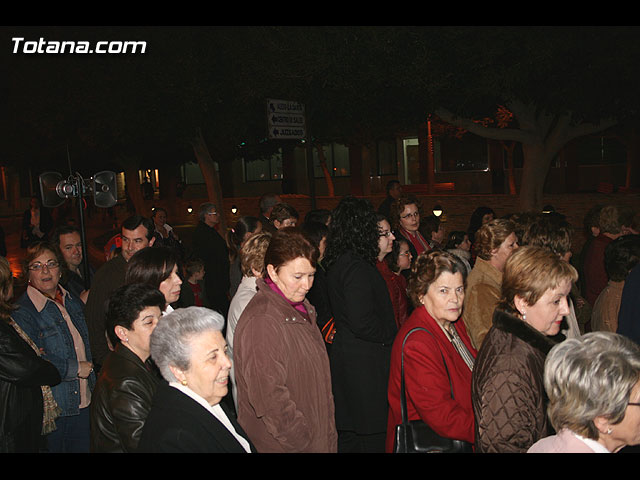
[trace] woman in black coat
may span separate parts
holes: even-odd
[[[325,257],[327,272],[328,291],[335,322],[336,332],[330,352],[330,361],[336,410],[336,425],[339,435],[338,452],[384,452],[388,410],[387,395],[391,348],[397,329],[392,305],[385,281],[375,266],[378,250],[378,228],[375,211],[369,201],[346,196],[333,212]]]
[[[59,384],[61,380],[60,374],[53,364],[41,358],[37,353],[33,343],[15,323],[10,316],[14,308],[9,302],[13,295],[13,276],[8,262],[4,257],[0,257],[0,439],[0,453],[38,453],[42,433],[48,433],[48,429],[52,427],[57,408],[49,387]],[[47,414],[45,418],[44,398],[47,397]]]
[[[234,416],[221,401],[228,393],[228,382],[231,363],[227,355],[226,343],[221,332],[225,319],[218,313],[204,307],[190,307],[176,310],[164,316],[151,335],[151,356],[167,383],[160,384],[154,396],[151,409],[145,423],[138,447],[138,452],[149,453],[247,453],[256,451],[253,445],[237,422]]]

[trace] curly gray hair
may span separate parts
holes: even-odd
[[[566,428],[582,436],[596,440],[600,436],[593,419],[599,416],[605,416],[614,424],[621,422],[624,417],[632,389],[640,379],[640,348],[629,339],[616,333],[599,331],[588,333],[578,338],[568,339],[553,347],[547,357],[545,364],[544,383],[549,399],[548,416],[556,431]]]
[[[208,308],[192,306],[192,307],[177,309],[161,318],[151,336],[150,343],[151,357],[156,364],[164,378],[169,382],[176,381],[176,379],[171,371],[170,366],[176,367],[182,370],[189,370],[191,358],[191,338],[208,331],[222,331],[225,321],[221,314]]]

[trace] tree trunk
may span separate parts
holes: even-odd
[[[515,146],[515,142],[506,142],[502,141],[501,143],[507,153],[507,168],[508,176],[509,192],[512,196],[517,194],[514,172],[514,168],[513,157]]]
[[[543,204],[543,192],[547,174],[554,154],[546,151],[543,144],[523,144],[524,163],[523,167],[519,203],[520,211],[541,211]]]
[[[553,158],[567,143],[575,138],[602,131],[616,124],[615,119],[608,119],[596,124],[585,123],[573,124],[570,112],[557,115],[550,114],[539,110],[535,104],[527,104],[515,100],[506,105],[518,121],[520,128],[498,128],[486,127],[468,118],[460,118],[445,109],[440,109],[436,112],[440,118],[452,125],[456,125],[482,137],[498,140],[520,142],[523,146],[524,163],[519,200],[519,208],[523,211],[539,210],[543,206],[542,199],[545,180]]]
[[[194,153],[203,175],[207,190],[207,194],[209,201],[215,203],[219,212],[220,230],[223,237],[227,227],[226,216],[224,213],[223,199],[218,172],[214,161],[211,156],[205,140],[199,128],[191,142]]]
[[[335,195],[334,189],[334,185],[329,171],[327,166],[326,159],[322,145],[316,144],[315,146],[317,150],[318,154],[319,162],[322,169],[327,186],[328,196],[333,198]]]

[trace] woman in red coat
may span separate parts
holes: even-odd
[[[404,364],[408,420],[421,419],[442,437],[474,442],[474,417],[471,399],[471,379],[474,359],[477,353],[470,341],[463,322],[459,321],[463,306],[465,274],[464,267],[449,253],[442,251],[432,251],[420,255],[413,266],[409,284],[409,295],[416,308],[400,329],[393,344],[390,377],[388,389],[389,411],[386,447],[386,452],[393,452],[396,426],[401,423],[400,400],[401,368],[401,358],[403,342],[408,332],[417,327],[427,328],[428,332],[418,330],[410,336],[404,345]]]

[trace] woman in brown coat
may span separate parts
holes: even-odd
[[[253,443],[259,453],[291,453],[295,452],[332,453],[337,452],[337,435],[334,416],[334,405],[328,356],[320,330],[317,326],[315,309],[305,298],[313,283],[318,251],[301,232],[289,227],[276,231],[265,254],[266,277],[257,280],[258,291],[247,305],[238,321],[234,336],[234,368],[237,385],[238,421]]]
[[[567,297],[571,288],[571,283],[577,279],[577,272],[570,264],[548,250],[540,247],[521,247],[507,260],[503,277],[501,299],[494,313],[493,325],[486,336],[477,356],[472,377],[472,400],[476,423],[476,451],[482,453],[523,453],[538,440],[552,433],[546,413],[546,397],[543,382],[544,364],[547,353],[556,344],[551,338],[559,332],[563,317],[569,313]]]
[[[464,311],[462,317],[474,347],[479,350],[485,337],[491,326],[494,309],[500,298],[500,292],[505,262],[518,246],[515,230],[515,226],[511,221],[504,219],[497,219],[485,224],[477,231],[474,244],[477,257],[473,268],[467,278]]]

